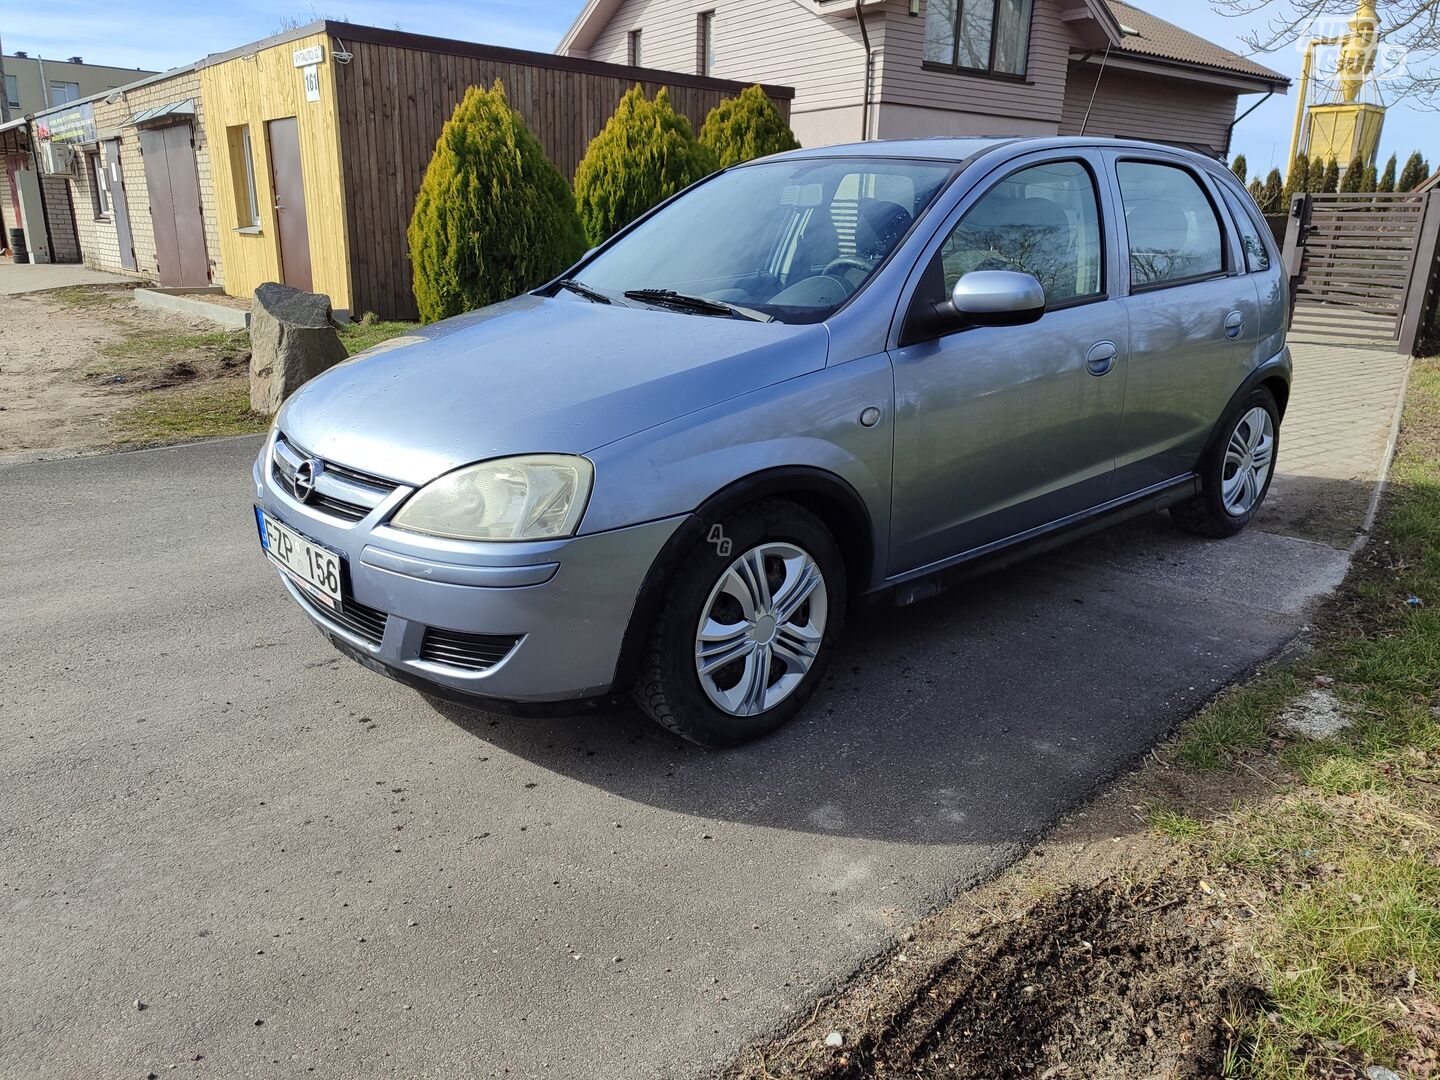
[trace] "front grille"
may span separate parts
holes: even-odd
[[[302,498],[295,488],[295,474],[300,464],[312,457],[307,451],[280,434],[275,439],[271,471],[273,481],[290,496],[332,517],[351,522],[362,520],[400,486],[395,482],[322,459],[313,459],[320,463],[319,479],[307,498]]]
[[[341,610],[331,609],[315,601],[302,589],[297,589],[305,606],[323,620],[337,625],[377,647],[382,641],[388,618],[386,613],[352,601],[345,601]]]
[[[472,671],[484,671],[503,660],[518,643],[519,638],[515,636],[473,634],[428,627],[422,641],[420,659]]]

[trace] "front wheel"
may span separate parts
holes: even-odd
[[[1202,493],[1170,508],[1172,520],[1186,530],[1209,537],[1222,538],[1238,533],[1251,521],[1267,494],[1273,475],[1278,451],[1279,413],[1273,393],[1260,386],[1234,406],[1227,415],[1222,429],[1226,434],[1213,445],[1200,465]]]
[[[650,637],[634,695],[644,711],[662,725],[694,743],[713,748],[738,745],[772,731],[793,717],[818,686],[842,631],[846,608],[846,568],[833,536],[816,515],[786,500],[769,500],[741,511],[723,522],[692,553],[676,574]]]

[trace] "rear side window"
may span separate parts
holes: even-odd
[[[1225,270],[1222,231],[1212,203],[1194,176],[1184,168],[1149,162],[1121,161],[1117,166],[1128,236],[1132,288],[1138,291],[1220,274]]]
[[[1100,295],[1103,290],[1103,253],[1097,195],[1090,171],[1077,161],[1059,161],[1027,168],[1002,180],[968,211],[940,249],[947,296],[962,275],[974,270],[1008,270],[1032,274],[1045,287],[1048,307]]]
[[[1270,255],[1255,220],[1254,214],[1244,205],[1244,201],[1225,186],[1221,184],[1221,190],[1236,225],[1244,254],[1247,272],[1259,272],[1269,270],[1271,263]]]

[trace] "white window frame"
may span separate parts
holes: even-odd
[[[113,204],[110,194],[110,184],[103,149],[86,154],[92,163],[92,181],[95,193],[95,218],[100,219],[109,218]]]
[[[257,229],[261,226],[259,210],[258,195],[256,184],[253,152],[250,127],[247,123],[243,129],[241,138],[246,187],[248,199],[249,225],[244,227]]]
[[[697,75],[714,77],[716,60],[715,33],[716,11],[712,9],[697,13]]]

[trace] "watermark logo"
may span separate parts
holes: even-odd
[[[1314,18],[1306,32],[1299,35],[1293,45],[1296,52],[1303,54],[1313,41],[1327,41],[1324,45],[1315,45],[1313,77],[1322,84],[1331,83],[1336,89],[1349,64],[1356,64],[1362,73],[1367,64],[1372,65],[1367,77],[1378,83],[1401,81],[1409,76],[1408,63],[1409,47],[1385,41],[1378,27],[1361,38],[1362,49],[1347,55],[1345,45],[1351,33],[1350,19],[1343,15],[1324,15]]]
[[[707,536],[707,542],[714,546],[719,556],[723,558],[730,556],[732,549],[732,542],[724,533],[723,527],[719,523],[712,525]]]

